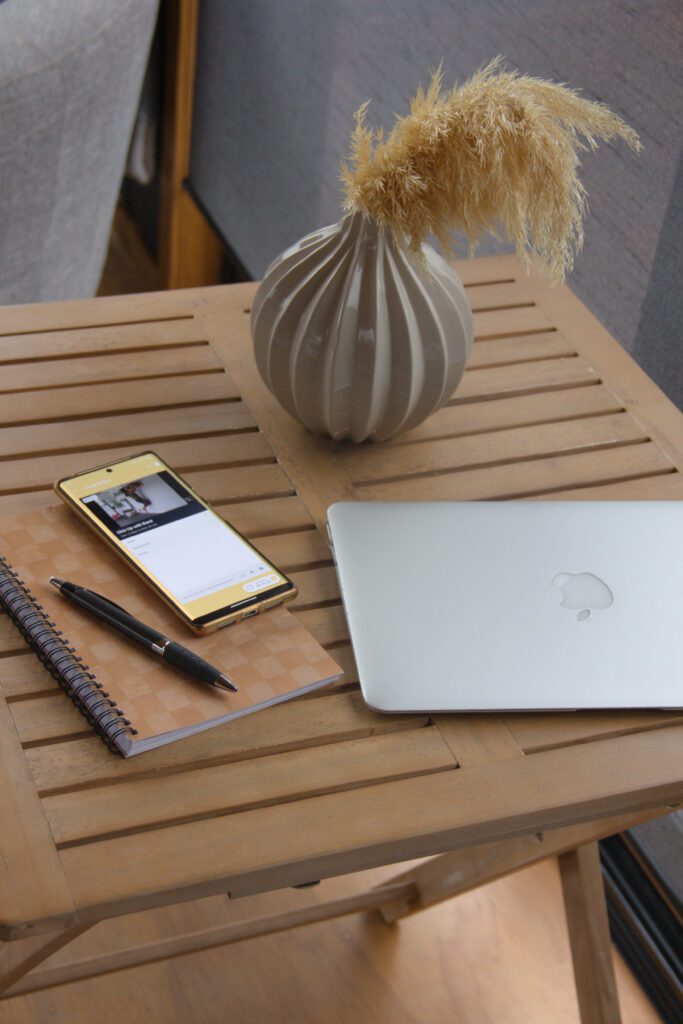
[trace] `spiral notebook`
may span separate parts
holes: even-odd
[[[112,751],[130,756],[174,741],[313,690],[339,678],[342,670],[288,610],[282,606],[204,637],[194,636],[151,590],[64,507],[54,507],[0,520],[0,608],[5,610],[38,658]],[[221,692],[165,667],[155,656],[123,640],[104,625],[61,598],[48,581],[53,574],[100,592],[152,627],[177,640],[226,673],[240,689],[237,694]]]

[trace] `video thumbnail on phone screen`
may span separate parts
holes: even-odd
[[[204,507],[169,473],[164,471],[96,493],[83,499],[90,509],[110,530],[120,540],[203,511]]]

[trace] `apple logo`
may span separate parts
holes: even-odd
[[[579,573],[560,573],[555,576],[551,585],[559,589],[563,596],[559,606],[572,610],[581,609],[577,616],[577,621],[586,621],[590,616],[590,609],[604,609],[612,605],[614,599],[611,591],[607,584],[594,574],[587,572]]]

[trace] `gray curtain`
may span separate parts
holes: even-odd
[[[95,295],[106,254],[112,217],[121,182],[159,0],[13,0],[8,0],[0,5],[0,303],[13,303],[75,298]]]

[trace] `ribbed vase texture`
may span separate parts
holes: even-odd
[[[450,399],[463,374],[473,339],[473,317],[462,284],[452,268],[428,245],[423,246],[425,265],[420,265],[402,238],[360,213],[352,213],[336,224],[312,233],[281,254],[268,269],[252,304],[251,323],[257,365],[263,380],[285,409],[312,431],[358,442],[368,439],[380,441],[416,426]]]

